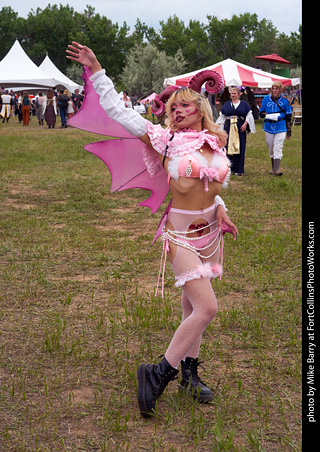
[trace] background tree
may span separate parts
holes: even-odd
[[[24,30],[25,36],[21,43],[30,58],[39,66],[45,57],[47,51],[50,58],[54,63],[62,72],[66,72],[67,64],[65,54],[65,50],[69,42],[69,36],[73,34],[76,28],[79,23],[78,19],[79,15],[74,13],[73,8],[68,5],[64,6],[60,4],[60,6],[54,5],[48,5],[43,11],[39,8],[30,11],[26,20]]]
[[[211,48],[208,45],[208,37],[205,25],[197,20],[190,20],[188,28],[175,14],[173,17],[169,17],[167,21],[160,21],[161,27],[158,36],[158,40],[154,40],[159,50],[165,51],[167,55],[174,56],[179,49],[181,49],[183,55],[188,64],[189,71],[195,70],[209,64],[213,56]]]
[[[187,44],[183,53],[184,57],[189,62],[190,71],[196,70],[202,67],[204,67],[210,64],[214,57],[213,50],[209,44],[208,34],[206,30],[206,26],[202,23],[196,20],[190,20],[189,25],[185,30],[185,34],[187,39]]]
[[[207,16],[209,22],[207,28],[209,39],[209,47],[213,48],[214,59],[213,63],[229,58],[233,59],[239,62],[250,65],[256,65],[257,60],[254,60],[254,56],[264,54],[267,45],[269,49],[274,49],[276,40],[277,30],[273,27],[272,23],[264,19],[260,22],[256,14],[245,13],[238,16],[233,15],[231,19],[226,19],[220,20],[214,16]],[[267,53],[275,53],[271,51]]]
[[[255,56],[265,55],[266,54],[277,53],[277,37],[278,33],[277,29],[273,26],[271,21],[263,19],[257,23],[252,37],[252,39],[248,45],[247,52],[245,57],[245,61],[241,61],[244,63],[256,67],[261,65],[262,61],[255,59]]]
[[[148,43],[155,44],[158,42],[159,38],[158,34],[153,27],[148,26],[138,18],[136,22],[134,31],[128,36],[128,40],[132,48],[135,45],[140,44],[144,44]]]
[[[158,42],[157,46],[160,51],[164,51],[168,56],[174,56],[179,49],[185,49],[187,45],[187,38],[185,34],[185,26],[183,22],[175,15],[172,17],[168,17],[167,22],[163,21],[160,21],[161,29],[160,27],[159,33]]]
[[[90,47],[95,53],[102,66],[105,67],[109,75],[113,78],[117,77],[120,74],[125,63],[126,53],[132,45],[127,39],[129,29],[125,22],[120,28],[118,24],[113,24],[111,20],[98,14],[94,14],[94,8],[88,6],[85,12],[85,19],[82,25],[80,39],[78,42],[84,43]],[[73,39],[69,39],[70,43]],[[77,33],[76,37],[80,35]]]
[[[10,50],[16,39],[17,38],[22,37],[20,33],[25,19],[18,18],[18,14],[10,7],[3,7],[0,11],[0,62]]]
[[[169,56],[163,51],[158,50],[153,44],[141,45],[136,46],[128,53],[125,66],[121,76],[121,81],[126,89],[130,93],[135,93],[138,97],[150,95],[153,91],[158,93],[162,90],[164,78],[172,76],[183,71],[186,67],[186,63],[179,48],[174,56]]]
[[[83,85],[83,80],[82,78],[83,70],[82,66],[76,63],[74,63],[69,66],[66,71],[66,76],[71,80],[80,85]]]
[[[286,35],[283,33],[280,34],[277,41],[277,52],[281,55],[286,55],[286,59],[287,59],[294,65],[301,65],[302,59],[302,29],[301,24],[298,32],[291,32],[290,36]]]
[[[157,65],[150,60],[150,67],[142,74],[137,63],[133,66],[139,73],[139,78],[147,78],[146,87],[152,88],[160,70],[154,67],[163,64],[163,70],[159,80],[182,71],[187,72],[200,69],[228,58],[253,66],[263,66],[263,62],[256,60],[255,56],[264,54],[277,53],[293,63],[292,69],[302,66],[302,45],[301,26],[298,33],[293,32],[289,35],[279,33],[270,20],[259,20],[256,14],[246,13],[220,20],[215,16],[208,15],[206,24],[192,19],[187,25],[175,15],[160,23],[159,29],[149,27],[138,19],[132,32],[125,22],[121,25],[114,23],[109,19],[96,13],[92,6],[87,6],[84,12],[79,13],[69,6],[49,4],[45,9],[38,8],[29,12],[27,19],[22,18],[10,7],[3,7],[0,11],[0,60],[8,53],[17,38],[29,57],[38,65],[42,62],[47,53],[54,64],[64,73],[74,73],[73,63],[64,56],[67,45],[73,40],[86,44],[94,50],[103,66],[116,83],[124,80],[132,82],[134,75],[129,75],[125,68],[128,63],[127,57],[133,49],[138,49],[142,52],[152,54],[151,50],[160,52],[153,55],[157,58]],[[146,89],[138,79],[135,83],[143,93]],[[172,66],[168,67],[167,61],[171,61]],[[152,47],[144,51],[150,44]]]

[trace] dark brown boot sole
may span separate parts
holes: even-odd
[[[151,412],[148,412],[145,396],[145,384],[146,380],[145,369],[146,364],[140,364],[137,371],[138,387],[138,402],[141,413],[143,417],[147,418],[151,416]]]

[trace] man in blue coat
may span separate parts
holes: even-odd
[[[271,93],[263,99],[260,110],[260,117],[263,118],[263,130],[265,131],[266,141],[269,151],[269,155],[271,159],[272,169],[271,174],[278,176],[283,174],[280,170],[280,164],[283,153],[282,152],[285,139],[289,139],[291,135],[291,121],[292,111],[288,101],[281,94],[284,85],[277,81],[272,84]]]

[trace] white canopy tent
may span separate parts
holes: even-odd
[[[0,86],[5,88],[20,87],[18,86],[27,88],[32,87],[41,87],[45,88],[54,87],[60,84],[60,81],[53,76],[48,76],[48,74],[42,71],[28,56],[24,51],[17,39],[5,57],[0,61]]]
[[[48,55],[47,55],[39,67],[43,72],[47,73],[48,77],[50,75],[54,77],[55,79],[59,80],[59,85],[61,85],[65,87],[69,92],[74,93],[75,89],[77,89],[82,90],[82,86],[78,84],[77,84],[67,77],[57,68],[51,60]]]
[[[231,59],[227,59],[220,62],[202,69],[173,77],[167,78],[164,81],[164,86],[174,85],[187,86],[188,82],[192,76],[203,70],[213,70],[219,73],[224,79],[225,86],[246,86],[260,88],[271,88],[274,81],[280,81],[285,86],[295,86],[300,84],[300,78],[296,78],[292,79],[283,77],[267,72],[265,72],[237,62]]]

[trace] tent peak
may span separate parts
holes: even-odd
[[[46,88],[55,86],[60,83],[52,75],[50,76],[42,71],[30,58],[23,49],[18,39],[16,39],[10,50],[0,63],[0,85],[4,87],[34,86]]]

